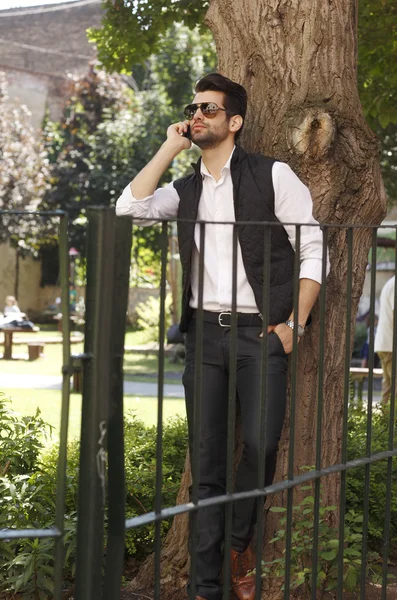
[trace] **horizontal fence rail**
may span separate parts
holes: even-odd
[[[168,508],[164,508],[158,513],[152,512],[129,519],[125,522],[127,529],[144,525],[155,521],[168,519],[181,514],[196,511],[201,507],[207,507],[219,504],[228,504],[240,500],[251,498],[256,498],[271,495],[315,481],[324,477],[350,470],[358,467],[374,463],[397,456],[397,447],[396,449],[375,454],[368,458],[357,459],[341,464],[333,465],[329,467],[325,467],[318,471],[310,471],[303,474],[294,476],[291,480],[286,479],[281,482],[270,485],[261,489],[218,496],[210,499],[197,501],[197,505],[190,503],[183,504]]]

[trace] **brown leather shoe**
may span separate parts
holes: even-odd
[[[232,550],[231,551],[231,565],[232,589],[238,600],[255,600],[255,576],[251,573],[256,565],[256,561],[255,554],[250,543],[246,550],[242,553]]]

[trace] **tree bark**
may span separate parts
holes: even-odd
[[[220,72],[246,86],[250,102],[242,142],[246,150],[260,152],[288,163],[308,186],[314,200],[314,216],[323,223],[342,224],[379,224],[385,215],[386,203],[378,159],[378,143],[363,116],[357,89],[357,0],[212,0],[206,19],[216,41]],[[332,228],[329,239],[330,274],[327,281],[326,326],[323,399],[322,466],[340,463],[343,403],[344,353],[347,326],[353,335],[356,310],[362,291],[371,239],[371,229],[354,230],[352,295],[347,296],[347,230]],[[296,405],[294,469],[315,464],[319,322],[317,305],[313,312],[313,324],[299,347]],[[187,572],[186,517],[179,517],[175,521],[164,545],[162,562],[164,587],[162,598],[174,597],[177,586],[185,582]],[[289,418],[288,414],[280,447],[276,480],[282,480],[287,474]],[[323,498],[325,503],[334,503],[338,495],[339,477],[328,477],[323,484]],[[184,474],[179,500],[187,500],[188,475]],[[345,314],[348,300],[352,302],[352,320],[346,325]],[[138,581],[147,581],[147,570],[138,575]],[[269,523],[267,534],[272,535],[273,525]],[[269,597],[280,597],[274,590]],[[171,586],[166,585],[171,576]]]

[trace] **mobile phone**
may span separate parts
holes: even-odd
[[[187,131],[183,133],[183,136],[190,140],[191,140],[191,135],[190,126],[189,124]]]

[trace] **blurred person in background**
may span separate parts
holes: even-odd
[[[11,295],[7,295],[5,299],[4,316],[6,317],[11,315],[13,316],[26,317],[25,313],[21,312],[20,307],[19,309],[18,303],[15,297]]]
[[[393,340],[394,326],[394,309],[395,287],[395,275],[388,280],[381,291],[380,302],[379,317],[375,340],[375,351],[378,355],[380,359],[383,371],[382,388],[382,404],[386,405],[390,402],[392,375],[392,367],[393,351],[396,351],[397,340]]]

